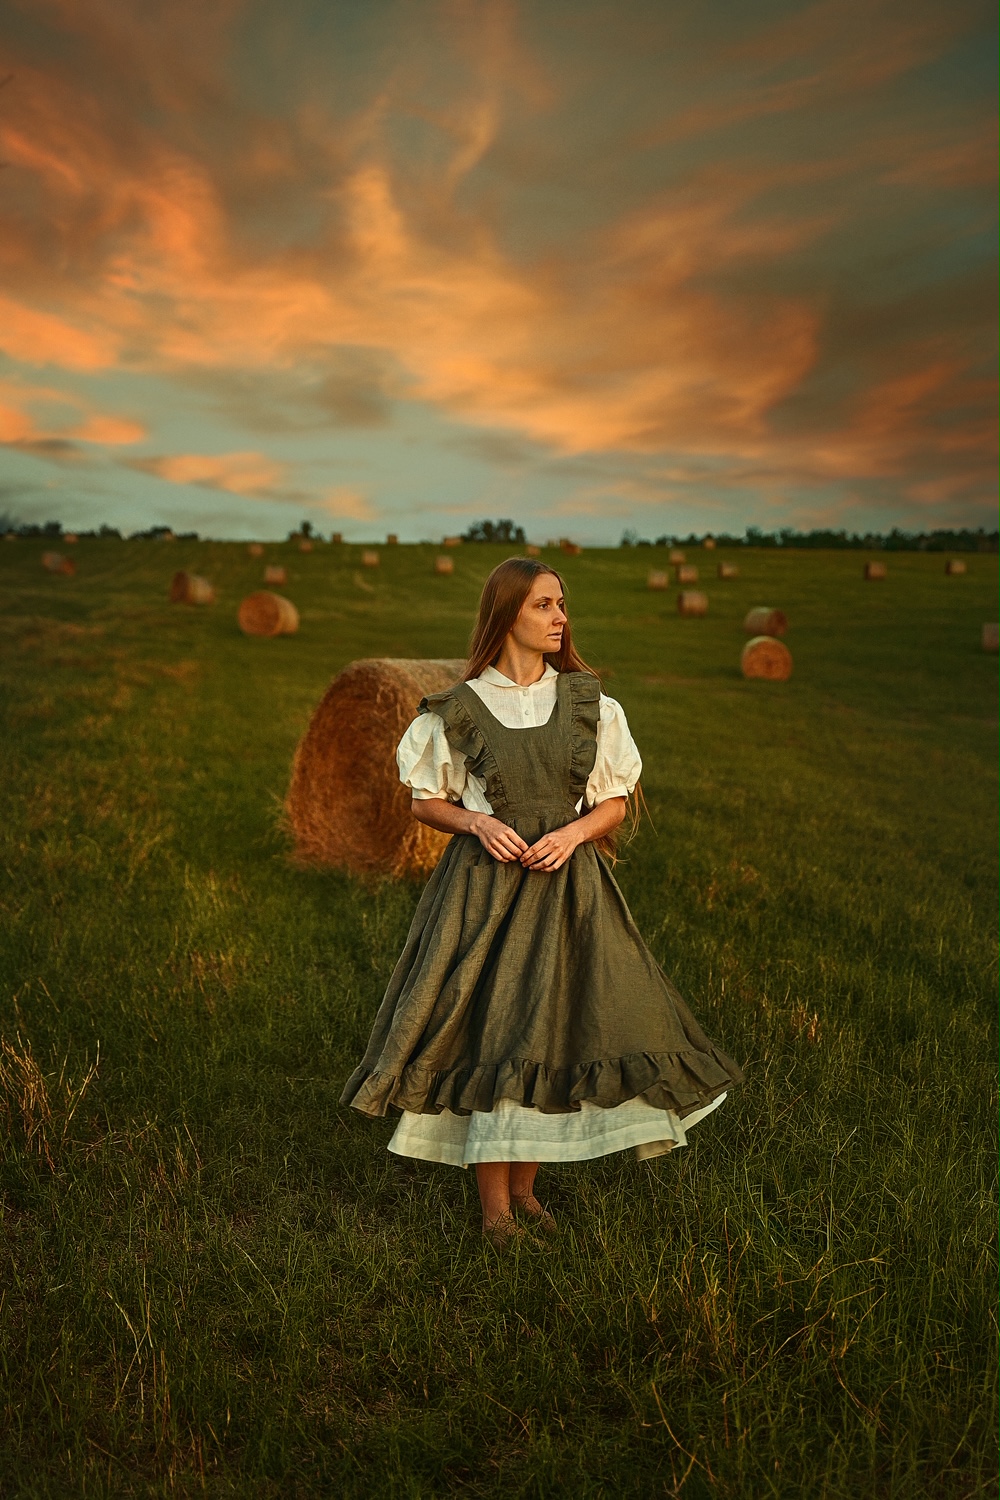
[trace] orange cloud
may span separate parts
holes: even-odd
[[[286,486],[289,465],[276,462],[257,452],[249,451],[210,455],[198,454],[140,457],[125,461],[128,467],[177,484],[189,484],[256,498],[280,498]]]

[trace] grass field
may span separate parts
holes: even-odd
[[[500,1257],[481,1243],[471,1174],[392,1162],[383,1148],[393,1125],[348,1116],[336,1100],[360,1052],[419,892],[407,884],[368,888],[337,873],[301,872],[289,862],[280,811],[294,745],[329,678],[358,655],[461,655],[481,580],[506,549],[462,548],[452,578],[431,576],[432,548],[383,548],[379,574],[360,576],[357,548],[267,549],[289,563],[301,634],[269,642],[240,637],[234,610],[262,570],[235,544],[80,541],[75,580],[44,575],[38,542],[0,543],[3,732],[0,1243],[0,1492],[6,1496],[393,1496],[975,1497],[995,1494],[995,1008],[996,660],[979,651],[980,622],[996,618],[997,558],[973,555],[966,577],[945,578],[941,556],[893,554],[885,583],[863,583],[860,554],[741,552],[739,581],[709,584],[709,617],[680,621],[672,596],[646,592],[649,551],[594,551],[564,562],[579,647],[625,707],[645,760],[644,788],[652,815],[617,870],[640,927],[710,1033],[744,1066],[748,1081],[678,1154],[644,1165],[627,1156],[541,1171],[538,1187],[564,1225],[560,1241]],[[786,608],[796,673],[788,684],[745,683],[738,674],[742,613],[757,602]],[[192,566],[219,584],[219,603],[204,610],[166,604],[166,585],[175,567]]]

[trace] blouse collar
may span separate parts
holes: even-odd
[[[493,686],[508,688],[514,688],[524,691],[521,685],[511,680],[492,666],[487,666],[481,674],[478,680]],[[558,672],[554,669],[550,663],[546,663],[542,676],[530,686],[535,687],[551,678],[558,676]]]

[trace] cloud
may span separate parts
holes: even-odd
[[[290,66],[268,71],[266,87],[241,89],[237,62],[248,68],[242,7],[234,3],[135,8],[43,0],[53,45],[23,41],[0,117],[8,211],[0,240],[7,292],[0,306],[0,346],[25,366],[82,374],[109,369],[166,376],[246,433],[386,429],[396,406],[429,407],[470,430],[448,443],[504,469],[544,453],[565,464],[604,454],[629,465],[665,455],[693,476],[677,485],[729,484],[897,482],[909,497],[982,494],[993,451],[981,299],[948,311],[936,289],[962,280],[947,258],[976,217],[908,219],[916,194],[975,192],[986,179],[980,117],[902,101],[873,125],[854,116],[946,55],[975,23],[974,7],[899,0],[829,0],[737,20],[720,42],[695,8],[679,8],[678,30],[705,28],[689,55],[688,99],[661,113],[667,88],[650,97],[642,130],[615,123],[626,101],[593,96],[604,148],[634,180],[633,194],[547,238],[542,251],[525,251],[523,226],[560,221],[563,181],[538,181],[522,203],[495,167],[550,140],[554,115],[603,59],[586,55],[584,12],[569,64],[556,46],[542,57],[544,26],[510,5],[458,3],[385,13],[386,60],[334,60],[343,89],[326,88],[319,41],[303,64],[304,92]],[[139,458],[126,465],[170,481],[262,499],[327,504],[295,484],[296,469],[252,449]],[[38,423],[22,405],[0,415],[7,442],[124,445],[138,440],[132,418],[91,413],[68,425]],[[777,149],[754,156],[744,126],[795,113]],[[647,162],[664,143],[700,143],[676,152],[658,177]],[[797,144],[807,128],[837,139],[820,151]],[[282,20],[283,58],[295,48],[295,10]],[[363,490],[345,489],[338,504],[368,506]]]
[[[312,501],[313,507],[318,508],[335,518],[359,520],[372,520],[377,518],[378,514],[369,497],[363,490],[350,486],[333,486],[317,499]]]
[[[93,411],[84,398],[50,385],[42,386],[14,378],[0,381],[0,445],[11,447],[27,454],[61,464],[78,464],[92,462],[96,447],[122,447],[141,441],[146,435],[145,427],[132,419]]]

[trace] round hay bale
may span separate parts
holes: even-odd
[[[884,562],[876,561],[865,563],[864,570],[864,579],[870,581],[884,580],[887,575],[887,567]]]
[[[388,533],[386,537],[386,545],[398,545],[398,535],[394,533]]]
[[[541,547],[534,544],[526,544],[525,549],[526,556],[531,557],[539,557],[541,554]]]
[[[204,605],[213,603],[215,599],[215,589],[204,577],[182,570],[175,573],[171,582],[169,596],[171,602],[195,605]]]
[[[681,564],[676,567],[676,575],[678,583],[694,583],[698,581],[698,569],[695,565],[685,564]]]
[[[788,680],[792,673],[793,665],[791,653],[782,641],[762,634],[746,642],[741,655],[741,671],[745,678],[778,681]]]
[[[442,545],[447,548],[453,548],[461,545],[461,537],[457,536],[447,536],[443,538]]]
[[[313,542],[307,538],[302,538],[298,543],[298,550],[302,553],[311,553],[313,549]]]
[[[946,575],[951,576],[958,576],[967,573],[967,566],[965,561],[961,559],[951,559],[946,562],[945,571]]]
[[[367,549],[362,551],[360,560],[363,567],[370,568],[377,568],[380,564],[380,557],[377,551]]]
[[[982,624],[981,642],[983,651],[995,653],[998,651],[998,639],[1000,639],[1000,626],[995,622],[987,622]]]
[[[568,556],[578,556],[582,554],[582,547],[568,539],[560,539],[559,546],[563,553]]]
[[[264,572],[264,582],[267,584],[284,586],[287,582],[287,571],[285,567],[281,565],[272,564],[265,567]]]
[[[248,596],[241,602],[238,612],[238,624],[243,633],[251,636],[268,637],[296,633],[299,625],[299,615],[294,605],[284,597],[266,590],[260,590]]]
[[[264,548],[262,544],[256,542],[248,543],[247,552],[250,557],[260,559],[264,554]]]
[[[442,575],[451,575],[454,571],[454,562],[453,558],[446,556],[438,556],[435,560],[435,573]]]
[[[395,758],[397,745],[424,695],[447,688],[462,677],[464,661],[383,658],[353,661],[330,684],[296,750],[285,808],[295,839],[295,856],[301,863],[344,868],[359,874],[426,875],[436,864],[448,842],[448,836],[426,827],[412,816],[409,792],[399,781]]]
[[[65,533],[62,538],[63,542],[68,545],[76,545],[78,542],[78,535],[74,533]],[[964,572],[964,564],[962,570]]]
[[[745,617],[743,625],[745,633],[751,636],[762,635],[773,637],[783,636],[787,628],[787,618],[783,611],[766,606],[752,608]]]
[[[710,536],[706,536],[701,544],[705,550],[715,550],[716,546],[716,542],[714,538]]]
[[[59,553],[50,551],[42,554],[42,565],[45,570],[53,574],[65,576],[74,576],[76,571],[75,562]]]
[[[678,612],[683,617],[694,617],[706,615],[708,608],[708,596],[702,592],[690,590],[684,590],[678,593]]]
[[[332,544],[341,544],[343,540],[342,532],[332,532],[330,540]]]
[[[727,562],[720,562],[717,566],[717,575],[720,580],[733,580],[739,576],[739,569],[737,565]]]
[[[653,570],[648,575],[647,586],[650,590],[661,591],[668,589],[669,585],[669,576],[666,572]]]
[[[684,551],[677,549],[672,549],[668,555],[668,559],[671,565],[683,564],[686,560],[686,555]]]
[[[17,533],[10,531],[6,531],[4,539],[7,542],[15,542],[18,540]]]

